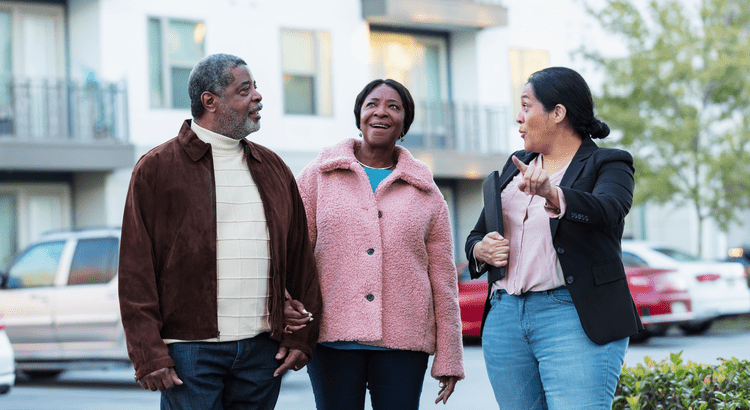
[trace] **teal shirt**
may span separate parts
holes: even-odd
[[[381,182],[388,177],[393,170],[386,170],[374,169],[363,167],[365,172],[369,179],[372,190],[374,193]]]

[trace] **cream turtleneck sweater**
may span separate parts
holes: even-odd
[[[240,141],[206,130],[192,120],[191,128],[203,142],[211,145],[214,168],[216,195],[217,237],[217,284],[219,337],[205,341],[223,342],[249,338],[270,330],[268,306],[269,256],[269,239],[262,200],[250,173]]]

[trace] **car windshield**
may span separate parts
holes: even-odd
[[[669,248],[654,248],[654,250],[663,254],[671,258],[681,262],[697,262],[701,260],[697,257],[688,253]]]

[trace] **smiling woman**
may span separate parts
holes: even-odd
[[[460,316],[457,297],[457,278],[453,257],[453,243],[447,205],[434,182],[430,169],[395,142],[407,134],[414,119],[414,102],[408,90],[398,82],[389,79],[371,81],[357,96],[354,107],[355,123],[362,136],[361,140],[349,139],[326,149],[300,173],[298,184],[307,214],[310,238],[315,252],[324,305],[319,342],[308,369],[318,409],[363,409],[366,389],[370,390],[374,409],[417,409],[429,356],[435,354],[431,375],[441,383],[437,401],[447,401],[459,379],[464,378]]]

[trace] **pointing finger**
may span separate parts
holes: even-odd
[[[521,173],[525,173],[528,167],[528,166],[515,156],[512,156],[512,160],[513,162],[520,171]]]

